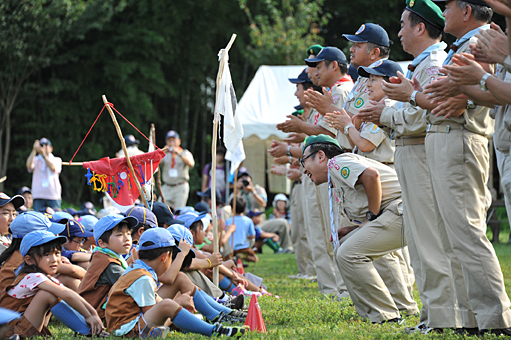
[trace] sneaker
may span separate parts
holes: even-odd
[[[231,313],[236,312],[240,312],[238,311],[232,310],[229,314],[222,312],[216,317],[212,320],[205,320],[208,322],[213,324],[214,323],[227,323],[232,324],[237,323],[241,323],[245,322],[246,316],[245,314],[245,317],[239,317],[235,314],[231,315]]]
[[[293,275],[288,275],[288,278],[291,279],[299,279],[303,278],[304,275],[302,274],[297,274]]]
[[[221,303],[222,305],[231,309],[238,310],[242,310],[244,307],[244,296],[245,295],[241,294],[225,302]]]
[[[240,285],[231,290],[231,294],[234,296],[244,295],[246,291],[245,288]]]
[[[233,309],[228,315],[232,317],[238,318],[241,319],[246,319],[247,316],[247,312],[242,311]]]
[[[410,334],[411,334],[415,333],[420,332],[425,329],[428,328],[424,322],[420,322],[419,324],[414,327],[409,327],[405,328],[405,333]]]
[[[224,335],[230,337],[234,337],[239,338],[245,334],[245,326],[229,327],[224,326],[220,323],[216,323],[214,327],[212,337],[216,337]]]

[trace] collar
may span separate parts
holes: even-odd
[[[412,61],[412,62],[408,67],[408,71],[406,77],[410,80],[412,75],[416,67],[434,51],[440,51],[444,50],[447,46],[447,44],[443,42],[439,42],[432,45],[426,49]]]
[[[486,24],[479,27],[468,32],[463,36],[455,41],[452,45],[456,46],[456,50],[455,52],[453,48],[450,49],[446,58],[443,64],[444,65],[445,65],[449,64],[452,59],[452,58],[458,49],[458,47],[459,47],[468,41],[476,34],[481,30],[485,30],[490,29],[490,24]]]
[[[148,271],[152,276],[156,283],[157,281],[158,283],[158,278],[156,273],[153,268],[148,265],[143,261],[139,259],[135,260],[132,266],[127,268],[123,275],[125,275],[129,272],[136,269],[143,269]]]

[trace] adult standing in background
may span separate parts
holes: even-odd
[[[186,206],[189,194],[189,169],[194,167],[194,159],[191,152],[181,147],[181,140],[179,135],[175,130],[170,130],[166,136],[166,145],[169,149],[165,151],[166,155],[161,162],[162,166],[162,177],[165,185],[162,188],[166,203],[174,208],[180,208]]]
[[[59,177],[62,167],[62,159],[52,154],[53,148],[52,143],[46,137],[39,140],[35,140],[32,151],[27,159],[26,164],[28,172],[33,174],[32,183],[33,209],[36,211],[43,211],[48,207],[55,209],[60,209],[61,205],[61,193],[62,189],[60,184]]]

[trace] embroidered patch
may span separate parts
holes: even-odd
[[[426,74],[429,75],[434,75],[438,74],[438,67],[434,66],[435,67],[430,67],[425,70]]]
[[[348,167],[343,167],[341,170],[341,176],[345,179],[347,179],[349,177],[350,171]]]
[[[365,30],[365,24],[362,24],[355,34],[356,35],[360,34],[361,33]]]
[[[379,60],[373,63],[370,67],[371,68],[375,68],[380,66],[381,64],[382,66],[383,60],[384,59],[380,60]]]
[[[380,129],[377,125],[373,124],[372,129],[371,127],[370,132],[375,134],[379,132],[380,130]]]
[[[357,98],[354,104],[355,108],[359,108],[363,106],[364,104],[364,100],[361,98]]]

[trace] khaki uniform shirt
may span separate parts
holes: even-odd
[[[177,155],[177,153],[174,157],[174,163],[172,153],[166,151],[166,156],[161,160],[162,168],[162,175],[164,183],[172,185],[181,183],[189,181],[189,167],[184,162],[181,156]],[[190,157],[193,159],[193,155],[187,150],[182,150],[182,157]]]
[[[490,108],[483,106],[477,105],[475,109],[466,109],[462,115],[458,117],[450,117],[445,120],[445,116],[436,117],[435,115],[427,114],[427,122],[433,125],[438,125],[444,123],[452,122],[463,125],[466,130],[488,137],[492,135],[494,131],[494,122],[490,115]],[[466,53],[470,53],[469,40],[458,47],[457,54]],[[452,64],[452,60],[451,62],[448,64]]]
[[[332,87],[331,92],[334,104],[339,110],[343,107],[346,100],[353,87],[353,82],[342,82]],[[319,124],[322,127],[330,131],[335,135],[337,140],[342,148],[348,149],[352,148],[346,135],[344,135],[344,131],[340,131],[334,128],[330,127],[328,123],[323,119],[322,119]]]
[[[398,106],[385,107],[380,117],[380,123],[394,130],[394,138],[399,138],[404,136],[415,137],[420,137],[425,136],[427,125],[426,117],[427,111],[418,106],[414,107],[408,102],[404,102],[399,110]],[[412,74],[412,79],[416,77],[422,88],[434,81],[439,77],[438,68],[441,67],[447,55],[446,51],[432,51],[432,53],[416,66]]]
[[[511,117],[510,106],[511,105],[507,104],[502,106],[496,106],[493,113],[493,117],[495,118],[495,132],[493,138],[495,145],[496,149],[500,151],[505,153],[509,152],[511,144]],[[501,65],[499,65],[497,71],[497,77],[507,83],[511,82],[511,74]]]
[[[391,168],[379,162],[351,153],[344,153],[329,160],[328,167],[332,182],[335,187],[335,199],[344,213],[340,213],[346,216],[352,221],[357,221],[361,222],[365,220],[367,211],[369,210],[367,194],[362,184],[357,184],[359,176],[369,167],[379,171],[382,193],[381,210],[385,209],[393,200],[401,198],[401,191],[396,172]]]

